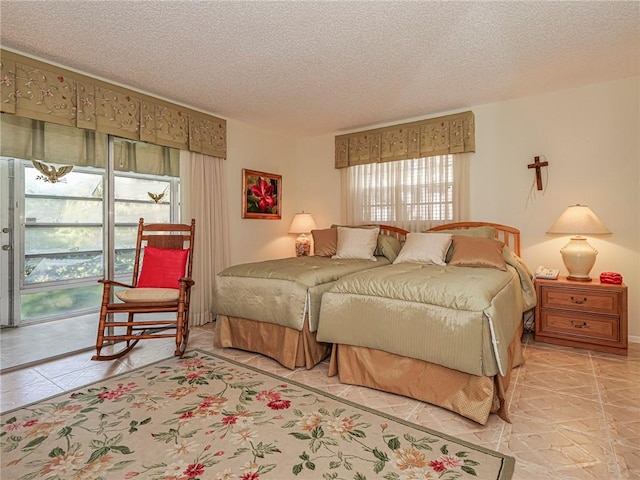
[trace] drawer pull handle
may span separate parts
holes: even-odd
[[[587,298],[586,297],[578,298],[571,296],[571,301],[576,304],[583,304],[587,302]]]
[[[587,327],[587,323],[584,321],[580,322],[576,322],[572,320],[571,323],[572,326],[576,328],[585,328]]]

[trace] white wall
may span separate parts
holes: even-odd
[[[231,248],[230,261],[231,265],[241,263],[295,255],[295,237],[287,233],[297,206],[299,180],[296,171],[296,143],[293,139],[255,128],[245,123],[232,120],[227,120],[227,135],[228,153],[226,167]],[[256,170],[274,174],[282,175],[282,220],[242,219],[242,169]]]
[[[542,264],[559,268],[566,274],[559,250],[568,242],[568,236],[551,236],[544,233],[569,204],[587,204],[613,232],[611,236],[590,238],[588,242],[600,252],[591,274],[596,277],[603,271],[616,271],[622,274],[629,290],[629,333],[640,341],[640,215],[640,195],[638,187],[640,176],[640,117],[639,78],[632,78],[537,96],[475,107],[477,152],[471,162],[471,219],[476,220],[489,220],[516,226],[521,230],[523,259],[532,267]],[[535,155],[544,156],[549,163],[546,191],[535,191],[535,197],[529,199],[534,173],[526,167]]]

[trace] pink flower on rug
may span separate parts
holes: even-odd
[[[255,472],[250,472],[243,474],[240,478],[240,480],[258,480],[259,478],[259,473]]]
[[[179,365],[188,369],[196,369],[201,367],[205,364],[204,363],[202,359],[194,358],[191,358],[187,359],[183,359],[179,361]]]
[[[188,411],[190,412],[185,412],[182,414],[181,414],[179,418],[182,420],[185,420],[190,419],[194,417],[194,415],[193,411]]]
[[[274,410],[279,410],[288,409],[292,403],[288,400],[281,399],[279,400],[274,400],[267,403],[268,407]]]
[[[235,415],[227,415],[222,419],[222,423],[225,425],[231,425],[236,424],[238,417]]]
[[[128,472],[125,476],[124,478],[127,479],[133,478],[139,475],[139,473],[137,472]]]
[[[116,389],[109,391],[103,392],[97,395],[98,398],[110,400],[115,400],[119,398],[125,394],[130,392],[137,385],[133,382],[130,382],[126,385],[119,383]]]
[[[434,471],[439,473],[447,469],[447,468],[442,461],[438,460],[434,460],[430,462],[429,461],[429,465]]]
[[[256,399],[260,401],[276,401],[281,399],[281,394],[277,392],[263,390],[263,391],[257,394]]]
[[[442,462],[445,467],[450,468],[455,468],[460,467],[463,463],[461,459],[455,456],[447,455],[442,455],[444,456],[440,456],[437,460]]]
[[[190,464],[184,472],[184,476],[185,475],[189,478],[194,478],[204,474],[204,466],[201,462],[196,464]]]

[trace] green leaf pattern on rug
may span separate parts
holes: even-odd
[[[50,480],[143,479],[160,480],[255,480],[292,478],[338,480],[366,479],[409,480],[476,478],[484,462],[500,465],[493,456],[442,436],[312,390],[300,385],[197,351],[175,359],[141,368],[107,381],[66,394],[3,415],[0,433],[3,477],[21,480],[44,478]],[[493,473],[482,478],[500,478]]]

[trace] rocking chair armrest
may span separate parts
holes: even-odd
[[[183,283],[184,285],[190,287],[194,285],[195,285],[195,281],[194,281],[190,278],[183,277],[178,279],[182,287]]]
[[[123,287],[128,288],[134,288],[133,286],[129,284],[125,284],[117,281],[106,279],[99,279],[98,282],[100,283]]]

